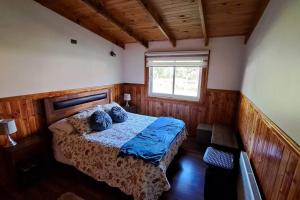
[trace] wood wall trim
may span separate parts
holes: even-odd
[[[238,114],[237,127],[241,135],[242,140],[253,167],[263,195],[267,199],[300,199],[300,150],[299,145],[295,142],[271,120],[252,102],[245,96],[241,94]]]
[[[230,93],[240,93],[240,91],[238,90],[234,90],[220,89],[214,89],[208,88],[210,89],[206,89],[209,90],[211,92],[215,92]]]
[[[11,101],[15,100],[30,99],[34,100],[39,99],[48,98],[57,96],[61,96],[67,94],[74,94],[78,93],[85,92],[93,91],[102,89],[115,87],[119,87],[123,84],[113,84],[111,85],[107,85],[90,87],[82,88],[71,89],[54,91],[48,92],[44,92],[32,94],[22,95],[8,97],[4,97],[0,98],[0,102]]]

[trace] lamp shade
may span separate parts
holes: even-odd
[[[130,101],[131,99],[131,95],[128,93],[124,93],[124,100],[126,101]]]
[[[17,132],[17,129],[16,124],[14,119],[3,119],[5,120],[0,120],[0,135],[7,135]]]

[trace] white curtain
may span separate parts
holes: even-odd
[[[209,54],[209,51],[177,51],[175,52],[150,52],[146,53],[146,59],[147,67],[207,67],[208,58]]]

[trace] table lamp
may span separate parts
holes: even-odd
[[[7,135],[8,141],[6,145],[4,146],[5,148],[9,147],[14,146],[17,144],[10,136],[12,134],[16,132],[17,132],[16,124],[14,119],[2,119],[4,120],[0,120],[0,135]]]
[[[124,93],[124,101],[126,101],[126,105],[124,106],[129,107],[129,103],[128,103],[131,99],[131,95],[128,93]]]

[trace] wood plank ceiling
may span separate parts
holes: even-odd
[[[173,46],[176,46],[176,40],[183,39],[200,38],[204,38],[207,46],[209,37],[233,36],[245,36],[245,41],[247,41],[270,0],[35,0],[46,7],[99,35],[119,46],[123,48],[128,43],[138,42],[147,48],[149,41],[158,41],[169,40]]]

